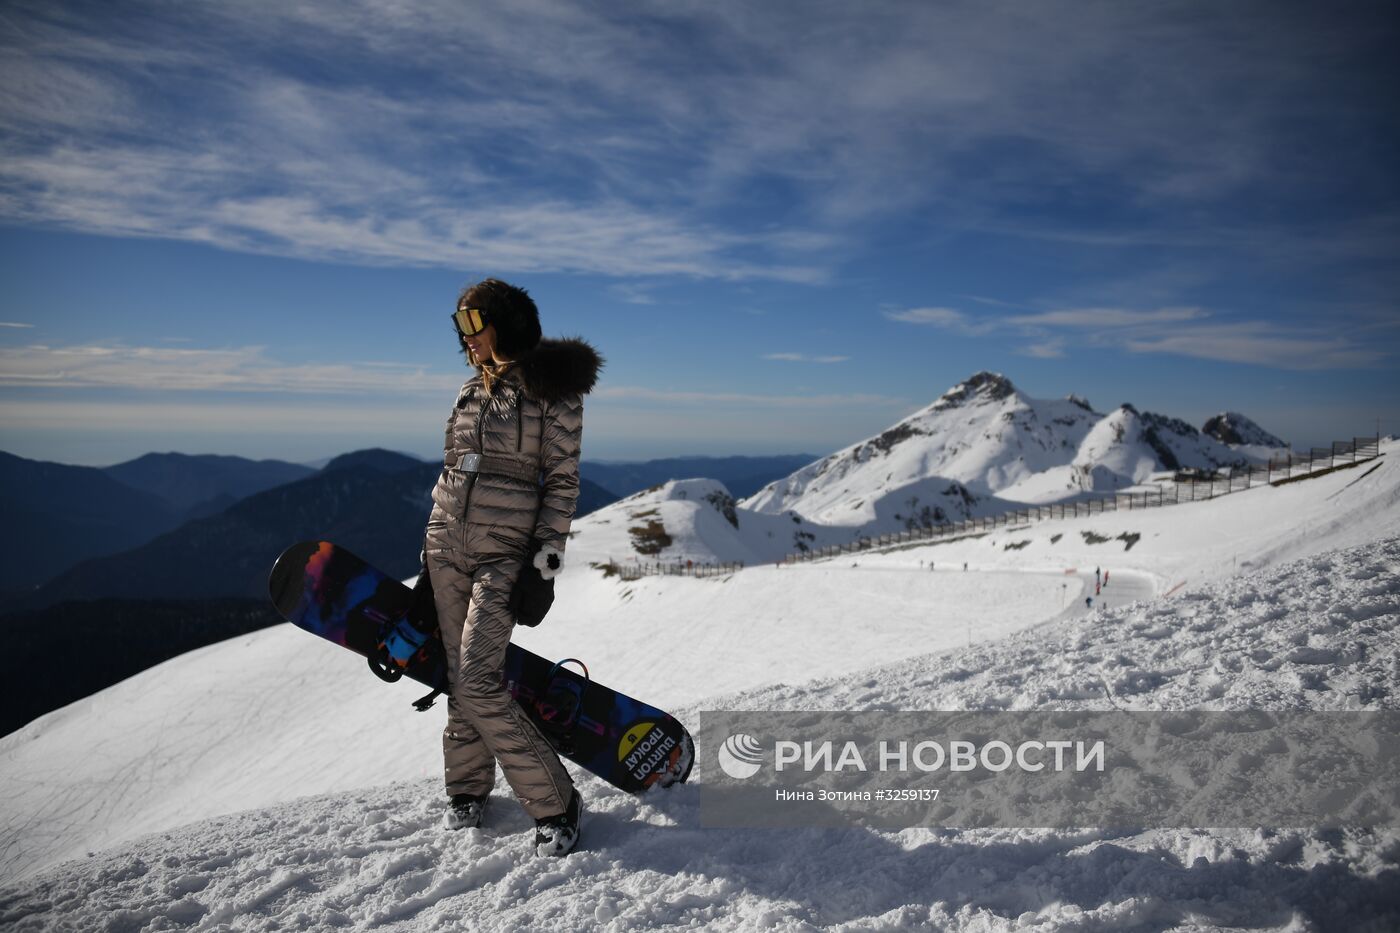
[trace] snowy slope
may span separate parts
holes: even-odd
[[[875,693],[860,676],[817,679],[795,686],[770,686],[710,701],[715,709],[862,709],[873,708],[971,710],[1131,709],[1136,710],[1400,710],[1400,535],[1349,547],[1325,550],[1271,567],[1217,579],[1166,598],[1144,601],[1117,597],[1117,580],[1111,580],[1101,600],[1117,607],[1073,616],[1012,639],[992,640],[963,651],[915,657],[881,668]]]
[[[869,522],[856,525],[828,525],[811,521],[794,512],[773,514],[751,510],[735,502],[723,485],[710,479],[675,480],[633,495],[574,522],[568,547],[570,561],[600,568],[609,564],[741,563],[748,565],[779,562],[791,554],[835,544],[847,544],[880,528],[904,530],[917,509],[883,515],[884,505],[898,506],[892,499],[880,505],[881,514]],[[972,499],[958,492],[958,517],[1010,509],[1013,505],[990,496],[979,500],[980,508],[969,508]],[[914,496],[929,483],[910,483],[903,493]]]
[[[0,889],[0,923],[14,930],[221,928],[268,932],[290,928],[552,930],[702,927],[714,929],[937,929],[958,931],[1127,929],[1390,930],[1400,925],[1400,829],[1111,830],[713,830],[699,827],[699,799],[709,761],[703,752],[692,784],[637,799],[586,779],[585,848],[560,861],[535,859],[528,850],[528,820],[500,790],[482,830],[443,831],[435,777],[307,798],[156,834]],[[1030,635],[795,686],[767,687],[708,702],[710,708],[967,709],[1091,708],[1400,709],[1400,539],[1392,537],[1207,584],[1189,598],[1137,604],[1051,624]]]
[[[674,480],[626,498],[574,522],[568,547],[570,561],[597,564],[640,562],[741,562],[747,564],[775,562],[802,548],[849,542],[852,530],[823,528],[792,514],[770,515],[739,508],[726,488],[718,481],[707,479]]]
[[[53,713],[0,740],[0,771],[8,791],[0,806],[0,873],[7,877],[201,817],[283,802],[294,797],[439,774],[442,703],[426,715],[413,712],[409,703],[425,692],[418,685],[381,683],[369,674],[362,659],[287,624],[187,654]],[[1056,615],[1070,597],[1062,591],[1063,574],[945,574],[863,571],[823,566],[747,570],[727,581],[651,577],[626,585],[590,572],[566,572],[559,580],[556,609],[539,629],[516,631],[516,642],[547,657],[583,657],[596,679],[669,709],[777,679],[794,683],[897,660],[915,650],[930,651],[1006,634]],[[983,603],[989,586],[1000,594],[993,610]]]
[[[1335,547],[1363,545],[1392,533],[1400,518],[1400,472],[1391,441],[1382,460],[1287,486],[1260,488],[1190,505],[1039,523],[956,540],[782,568],[763,565],[715,580],[654,577],[627,584],[589,570],[571,549],[554,612],[542,628],[517,632],[519,643],[548,657],[583,656],[599,680],[674,710],[713,696],[776,683],[797,684],[1001,637],[1042,624],[1082,605],[1082,588],[1099,566],[1113,574],[1099,606],[1173,592],[1178,600],[1242,570],[1269,568]],[[407,706],[421,691],[409,684],[385,685],[368,675],[361,660],[287,625],[193,652],[41,719],[0,741],[0,770],[7,792],[0,804],[0,876],[20,878],[54,862],[209,816],[275,805],[299,796],[436,776],[441,708],[423,716]]]
[[[967,562],[976,570],[1104,567],[1114,573],[1132,571],[1150,576],[1158,593],[1228,577],[1242,570],[1270,567],[1330,548],[1354,546],[1389,534],[1400,525],[1400,464],[1393,459],[1400,446],[1385,441],[1380,449],[1390,452],[1379,460],[1296,483],[1257,487],[1213,500],[1145,510],[1130,510],[1002,528],[929,546],[928,553],[945,566]],[[879,559],[912,564],[918,551],[894,549]],[[873,565],[877,557],[861,554],[862,565]]]

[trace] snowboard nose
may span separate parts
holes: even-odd
[[[303,579],[310,558],[319,550],[320,542],[307,541],[293,545],[282,553],[271,570],[268,583],[269,595],[278,611],[285,618],[293,618],[303,593]]]

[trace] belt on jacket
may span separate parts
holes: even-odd
[[[470,474],[486,474],[503,475],[536,485],[540,481],[538,468],[527,466],[511,459],[478,453],[460,453],[452,451],[447,454],[445,464],[448,469],[457,469]]]

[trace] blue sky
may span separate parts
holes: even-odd
[[[1035,398],[1082,394],[1102,412],[1123,402],[1193,421],[1233,408],[1300,446],[1371,430],[1398,431],[1400,143],[1394,99],[1396,18],[1385,3],[555,3],[49,3],[0,6],[0,448],[33,458],[106,465],[155,449],[306,460],[373,445],[432,455],[462,368],[447,318],[460,287],[490,274],[527,286],[540,304],[546,333],[586,335],[609,361],[586,415],[585,457],[620,460],[670,455],[829,451],[876,433],[980,369],[999,370]]]

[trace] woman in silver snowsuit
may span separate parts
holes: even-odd
[[[592,347],[580,339],[542,340],[536,305],[524,290],[491,278],[464,290],[453,317],[461,347],[477,374],[461,388],[446,427],[444,468],[433,492],[433,505],[425,536],[425,562],[449,664],[449,715],[443,741],[446,787],[452,803],[446,822],[453,828],[478,825],[494,782],[496,763],[537,826],[536,847],[541,854],[565,854],[578,838],[580,799],[560,759],[501,683],[505,654],[515,620],[509,607],[512,592],[523,573],[551,579],[560,569],[578,494],[583,397],[594,386],[602,361]]]

